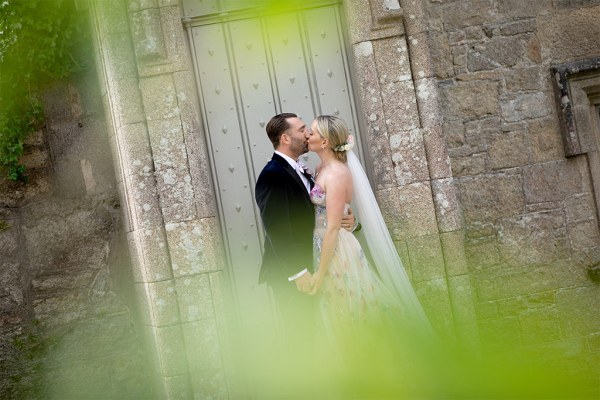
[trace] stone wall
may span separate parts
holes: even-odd
[[[146,398],[152,395],[152,386],[145,381],[147,363],[135,328],[125,288],[130,292],[131,270],[120,217],[120,203],[116,192],[114,172],[93,64],[89,64],[85,72],[72,79],[43,89],[46,125],[28,139],[22,161],[27,168],[28,183],[15,183],[0,177],[0,398]]]
[[[600,236],[591,175],[600,173],[590,169],[585,155],[565,158],[550,69],[553,64],[600,56],[600,34],[597,21],[600,17],[600,1],[560,1],[475,0],[453,1],[427,0],[426,4],[433,58],[444,118],[444,130],[465,223],[468,268],[476,291],[478,323],[488,354],[499,355],[501,350],[515,349],[545,361],[559,360],[598,387],[597,371],[600,333],[600,286],[589,279],[585,269],[600,260]]]

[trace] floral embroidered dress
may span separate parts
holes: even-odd
[[[340,229],[336,247],[320,292],[320,306],[326,329],[335,334],[338,329],[359,323],[368,317],[389,309],[390,297],[377,274],[372,270],[360,244],[353,234],[344,229]],[[315,269],[318,269],[323,239],[326,230],[327,216],[325,204],[325,194],[319,185],[316,183],[310,194],[311,200],[315,207],[316,218],[313,239],[313,256]],[[344,212],[348,212],[349,205],[347,203]]]

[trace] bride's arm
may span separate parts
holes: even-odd
[[[337,244],[338,235],[341,227],[346,201],[346,190],[352,179],[347,171],[342,170],[338,171],[331,171],[328,175],[322,189],[326,192],[326,202],[327,220],[326,231],[324,235],[321,250],[319,269],[313,274],[312,283],[312,289],[311,293],[314,294],[318,291],[326,274]]]

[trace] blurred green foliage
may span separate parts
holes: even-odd
[[[72,0],[0,0],[0,168],[6,169],[9,178],[13,180],[25,180],[25,167],[18,162],[23,153],[23,144],[26,137],[40,126],[43,120],[43,112],[38,94],[40,87],[49,82],[64,78],[81,68],[81,64],[73,55],[75,50],[85,39],[81,23]]]

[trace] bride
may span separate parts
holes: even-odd
[[[376,391],[383,397],[423,396],[427,379],[431,353],[436,348],[433,330],[412,287],[384,221],[365,173],[352,149],[353,140],[344,121],[336,116],[322,115],[312,122],[308,140],[308,150],[316,153],[322,161],[316,170],[315,184],[310,194],[316,217],[313,238],[314,273],[311,277],[311,294],[318,295],[325,337],[322,342],[324,366],[336,359],[338,364],[333,368],[346,383],[342,385],[347,391],[351,386],[358,394],[362,390],[370,396]],[[361,233],[369,259],[353,233],[341,228],[341,219],[351,206],[362,226]],[[357,382],[368,383],[357,389]]]

